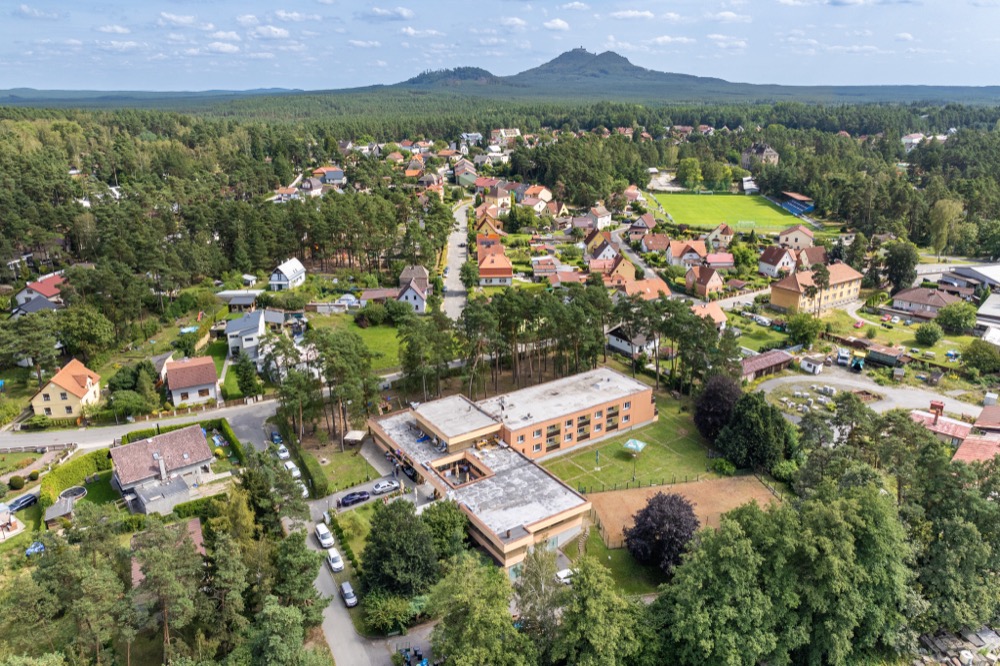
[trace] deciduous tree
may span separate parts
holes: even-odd
[[[700,525],[690,501],[676,493],[665,494],[661,492],[653,496],[641,510],[633,516],[634,525],[624,530],[626,548],[638,562],[657,566],[668,575],[681,560],[681,556]]]

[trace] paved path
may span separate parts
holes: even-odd
[[[49,464],[55,460],[59,456],[63,454],[63,451],[48,451],[41,455],[31,464],[21,469],[15,470],[0,476],[0,484],[5,484],[15,475],[26,478],[32,471],[36,470],[41,471]]]
[[[762,382],[758,388],[766,393],[779,387],[808,386],[812,384],[829,385],[842,390],[866,390],[882,395],[883,399],[869,404],[873,410],[880,413],[896,408],[909,410],[916,409],[928,410],[931,400],[940,400],[944,402],[946,412],[971,416],[978,416],[982,407],[950,398],[941,393],[915,387],[897,386],[881,386],[865,376],[852,373],[838,367],[825,368],[820,376],[806,375],[780,377]]]
[[[455,228],[449,236],[448,245],[447,265],[448,273],[444,278],[445,290],[443,308],[445,313],[452,319],[457,321],[464,310],[468,294],[460,279],[461,267],[465,262],[468,256],[468,248],[460,246],[467,244],[468,224],[466,216],[471,204],[465,203],[454,209]]]
[[[611,232],[613,242],[617,243],[621,252],[634,264],[644,272],[644,277],[649,278],[657,276],[654,269],[644,262],[640,255],[634,252],[628,244],[626,240],[623,240],[622,236],[628,229],[628,225],[624,225]]]

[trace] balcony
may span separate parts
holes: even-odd
[[[558,437],[553,438],[547,438],[546,443],[545,449],[546,453],[557,450],[561,447],[561,443]]]

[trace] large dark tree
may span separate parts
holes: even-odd
[[[361,575],[361,582],[366,590],[408,597],[426,592],[437,580],[438,572],[437,555],[433,533],[426,523],[417,518],[413,503],[406,501],[395,501],[385,505],[377,505],[371,524],[371,528],[363,554],[364,564]]]
[[[680,563],[682,554],[700,525],[690,501],[678,494],[665,494],[661,492],[652,497],[644,508],[634,515],[634,525],[624,530],[626,547],[635,559],[641,563],[656,565],[666,573],[670,573],[676,565]]]
[[[708,378],[696,400],[694,418],[695,423],[702,435],[710,442],[714,442],[720,432],[730,421],[736,404],[742,395],[741,385],[733,378],[721,375],[715,375]]]
[[[716,440],[716,444],[726,458],[739,468],[751,468],[758,470],[769,471],[778,461],[794,452],[796,445],[795,431],[777,408],[767,403],[764,393],[757,392],[743,395],[736,404],[732,418],[719,434]]]

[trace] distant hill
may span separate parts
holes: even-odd
[[[140,91],[44,91],[24,88],[0,91],[0,105],[46,106],[186,108],[198,109],[246,98],[304,95],[325,97],[375,95],[389,104],[398,101],[398,93],[430,94],[437,91],[451,95],[526,101],[612,101],[676,103],[767,102],[790,101],[834,103],[914,102],[935,103],[1000,104],[1000,86],[975,87],[902,85],[898,86],[792,86],[730,82],[723,79],[657,71],[636,66],[619,54],[610,51],[597,54],[578,48],[562,54],[542,65],[510,76],[498,76],[482,68],[465,66],[435,71],[427,71],[400,83],[349,89],[312,91],[265,89],[242,91],[156,92]]]

